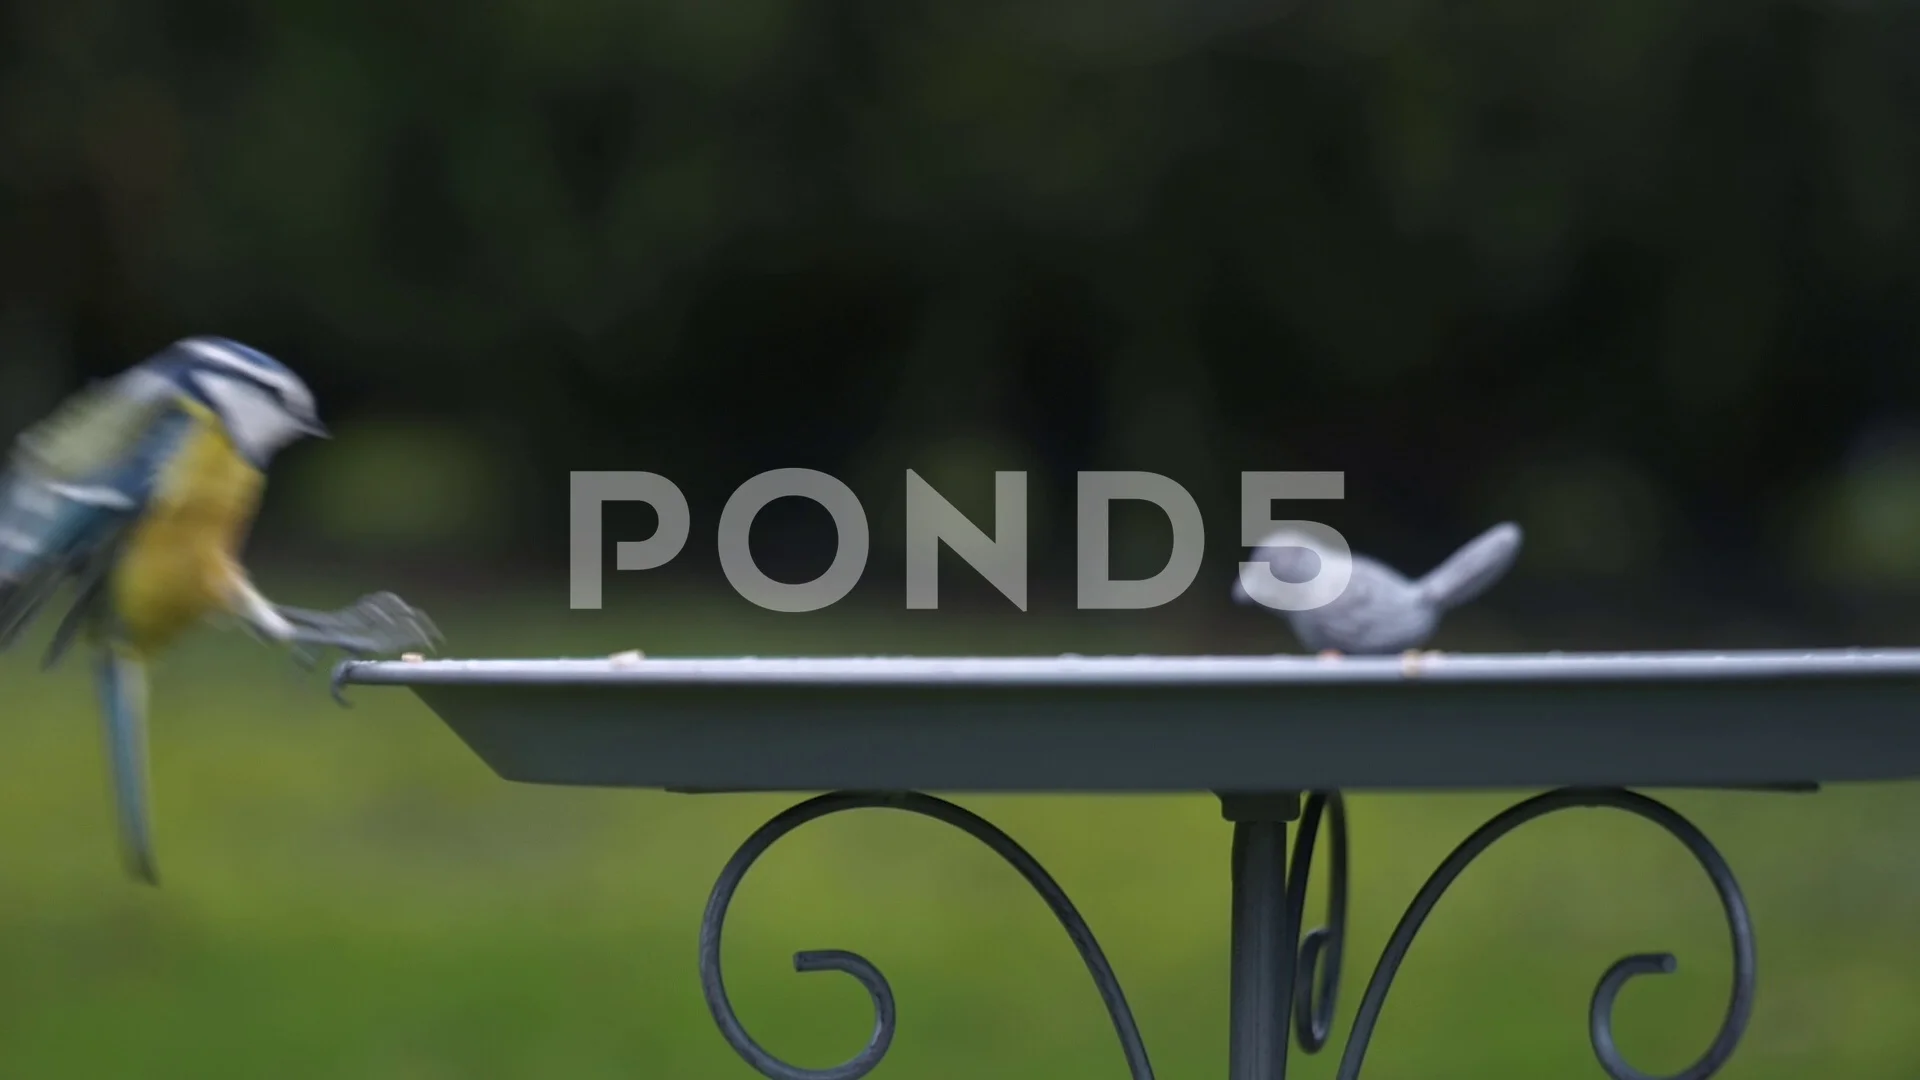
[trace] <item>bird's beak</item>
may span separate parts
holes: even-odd
[[[303,425],[303,430],[308,436],[319,439],[328,439],[332,437],[330,431],[319,420],[315,419]]]

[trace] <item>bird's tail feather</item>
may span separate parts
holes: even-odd
[[[1481,594],[1508,570],[1516,558],[1521,545],[1522,533],[1516,524],[1509,522],[1496,525],[1462,547],[1420,581],[1417,586],[1430,602],[1441,608],[1456,607]]]
[[[147,684],[145,665],[137,658],[112,649],[102,651],[98,671],[98,683],[123,856],[128,872],[143,883],[159,884],[151,834],[146,712]]]

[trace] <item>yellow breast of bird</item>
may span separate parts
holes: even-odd
[[[209,615],[228,608],[233,580],[240,572],[238,556],[257,509],[266,478],[240,455],[213,414],[195,407],[195,426],[160,474],[148,507],[132,530],[114,570],[111,585],[115,619],[123,641],[139,654],[152,654]]]

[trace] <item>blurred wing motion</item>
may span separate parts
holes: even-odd
[[[19,437],[7,472],[0,476],[0,651],[10,647],[62,585],[75,579],[91,593],[118,538],[138,517],[152,491],[158,466],[185,432],[187,417],[176,405],[171,388],[162,380],[127,377],[89,387],[65,403],[55,414]],[[92,599],[83,593],[76,612],[88,606]]]
[[[148,503],[159,467],[186,432],[190,417],[178,408],[170,385],[136,373],[83,390],[46,421],[20,436],[8,471],[0,479],[0,652],[11,646],[65,583],[78,585],[73,606],[55,633],[44,663],[55,663],[83,629],[96,629],[107,614],[104,585],[117,544]],[[138,660],[108,648],[100,661],[99,685],[124,850],[135,875],[154,881],[147,797],[144,671]]]

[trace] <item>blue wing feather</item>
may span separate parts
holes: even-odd
[[[148,505],[161,470],[192,427],[192,416],[177,408],[161,411],[144,430],[128,440],[126,452],[89,473],[62,479],[21,460],[0,481],[0,651],[6,650],[27,628],[62,585],[77,579],[84,589],[55,645],[62,651],[81,621],[93,615],[102,591],[95,588],[119,540]]]

